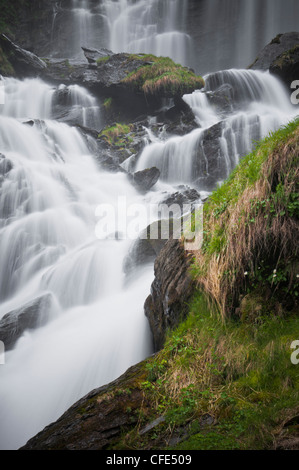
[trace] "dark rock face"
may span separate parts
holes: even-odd
[[[136,267],[144,265],[148,263],[153,263],[167,242],[173,235],[173,225],[170,220],[161,220],[154,222],[150,225],[140,234],[138,238],[132,246],[124,262],[124,270],[127,274],[134,270]]]
[[[283,53],[292,49],[299,43],[299,32],[290,32],[288,33],[278,35],[261,51],[256,60],[250,67],[251,69],[258,70],[268,70],[273,62]]]
[[[7,174],[11,171],[13,167],[13,163],[2,154],[0,152],[0,183],[1,183]]]
[[[170,206],[176,204],[182,207],[187,204],[191,204],[201,199],[201,197],[197,190],[194,189],[187,186],[182,185],[178,187],[178,191],[166,197],[162,202],[162,204],[167,204],[165,205]]]
[[[152,167],[152,168],[139,171],[131,175],[129,175],[129,178],[134,186],[138,189],[142,191],[148,191],[156,184],[159,179],[160,175],[160,171],[156,167]]]
[[[187,313],[188,309],[187,303],[190,299],[192,294],[194,285],[188,270],[190,266],[191,259],[185,251],[179,240],[169,240],[160,253],[155,262],[155,279],[151,287],[151,295],[146,299],[145,306],[145,313],[149,320],[154,340],[154,346],[156,351],[160,350],[164,345],[166,331],[177,326]]]
[[[280,34],[275,38],[263,49],[254,63],[250,68],[257,70],[270,70],[271,73],[279,77],[289,87],[292,81],[299,79],[299,32],[288,32],[290,33]]]
[[[17,75],[21,77],[28,76],[33,76],[37,75],[47,68],[46,63],[37,57],[37,56],[13,43],[8,37],[3,34],[0,37],[0,45],[2,49],[6,56],[7,56]]]
[[[191,132],[198,127],[197,123],[196,123],[194,114],[190,107],[181,99],[175,99],[175,106],[171,106],[165,111],[160,112],[157,116],[157,121],[163,123],[163,126],[157,124],[156,129],[165,132],[170,136],[175,135],[179,135],[183,136]]]
[[[0,339],[5,345],[5,349],[9,350],[13,348],[16,342],[26,330],[35,328],[43,325],[48,321],[49,313],[53,300],[52,294],[46,294],[26,304],[22,307],[6,314],[0,321]]]
[[[277,76],[289,87],[290,87],[293,81],[299,80],[299,33],[298,36],[298,42],[296,46],[292,49],[286,52],[279,56],[276,60],[271,63],[270,68],[270,73],[271,73]]]
[[[196,180],[196,185],[202,189],[200,190],[210,191],[214,189],[218,181],[222,180],[224,175],[226,174],[225,163],[220,144],[220,139],[222,135],[223,127],[223,123],[220,122],[205,131],[202,139],[196,149],[196,154],[193,159],[194,175],[199,175]]]
[[[135,426],[138,420],[138,410],[146,404],[143,392],[140,385],[148,376],[143,362],[127,370],[125,374],[115,381],[98,389],[93,391],[73,405],[63,416],[54,423],[48,426],[36,436],[31,439],[21,450],[103,450],[117,441],[122,433],[127,432]],[[113,394],[117,391],[117,395]]]
[[[86,58],[87,59],[89,64],[94,65],[100,60],[104,58],[109,57],[113,55],[113,52],[109,50],[104,48],[99,50],[97,49],[90,49],[83,47],[82,48],[82,49]]]
[[[223,84],[218,89],[213,92],[208,92],[207,97],[210,103],[215,107],[217,111],[225,115],[233,111],[233,100],[234,92],[233,87],[229,84]]]

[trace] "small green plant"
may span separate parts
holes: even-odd
[[[104,138],[109,145],[121,148],[126,146],[132,143],[133,139],[130,134],[131,133],[131,129],[129,125],[118,123],[114,125],[106,128],[99,134],[99,138]]]

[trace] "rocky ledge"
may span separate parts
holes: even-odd
[[[188,301],[191,297],[194,290],[194,284],[189,271],[190,264],[192,259],[185,250],[180,240],[172,239],[165,244],[155,262],[155,278],[151,287],[151,293],[145,302],[145,313],[149,320],[153,336],[155,350],[158,351],[163,347],[167,331],[176,327],[188,312]]]
[[[141,386],[142,382],[148,377],[144,362],[132,367],[122,376],[113,382],[94,390],[80,400],[64,413],[60,419],[48,426],[41,432],[30,440],[21,450],[103,450],[117,442],[121,434],[138,425],[138,411],[142,406],[146,406],[144,393]]]
[[[257,58],[250,68],[256,70],[264,70],[262,71],[270,70],[271,73],[277,76],[289,87],[293,81],[299,79],[299,32],[290,32],[283,34],[279,34],[262,50]]]

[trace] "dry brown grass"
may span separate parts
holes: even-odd
[[[299,130],[296,130],[286,143],[270,153],[262,168],[260,177],[255,184],[247,187],[239,197],[236,203],[230,204],[220,217],[214,215],[213,211],[209,212],[207,223],[212,236],[222,230],[225,235],[225,245],[220,251],[208,255],[203,251],[199,251],[196,256],[197,266],[205,266],[204,273],[198,276],[198,282],[216,301],[224,318],[233,311],[239,302],[239,297],[244,291],[249,273],[254,273],[263,259],[271,259],[278,265],[281,260],[298,259],[299,246],[298,242],[299,224],[298,218],[287,216],[285,202],[291,194],[298,192],[299,170],[298,166],[299,144]],[[284,197],[275,197],[275,192],[280,185],[284,185]],[[294,279],[296,266],[295,264],[292,272],[290,274],[290,282]],[[297,166],[293,164],[297,161]]]

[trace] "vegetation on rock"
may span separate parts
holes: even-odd
[[[198,76],[190,69],[174,63],[170,58],[164,57],[158,57],[151,55],[138,55],[133,57],[145,60],[148,64],[142,66],[128,75],[123,81],[123,83],[127,84],[137,92],[142,92],[147,95],[158,95],[169,96],[182,95],[193,91],[196,89],[201,89],[204,85],[204,81],[202,77]]]
[[[109,127],[107,127],[99,133],[99,138],[104,138],[107,143],[111,146],[121,148],[131,143],[133,139],[129,135],[131,131],[130,126],[125,124],[117,123]]]
[[[268,137],[257,146],[253,153],[244,158],[226,182],[212,194],[204,209],[204,237],[203,248],[197,253],[194,271],[198,284],[216,301],[223,318],[239,312],[240,298],[258,289],[268,300],[268,310],[293,312],[298,306],[299,295],[298,242],[297,235],[299,227],[299,208],[298,179],[299,119]]]

